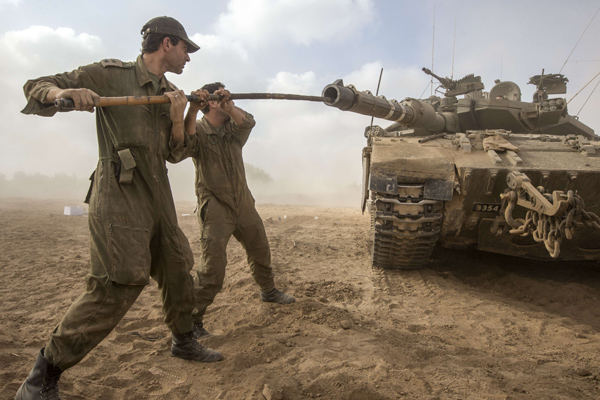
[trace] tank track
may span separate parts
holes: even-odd
[[[391,195],[377,192],[373,192],[370,206],[373,245],[372,254],[372,266],[389,269],[420,269],[427,263],[439,237],[441,228],[443,203],[442,201],[423,199],[423,185],[405,185],[398,187],[398,195]]]

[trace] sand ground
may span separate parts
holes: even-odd
[[[148,286],[114,331],[78,365],[62,374],[61,388],[64,399],[347,399],[600,399],[600,265],[588,263],[541,263],[482,253],[436,250],[431,265],[421,271],[397,272],[371,269],[369,250],[369,217],[354,209],[259,205],[272,248],[277,287],[297,296],[296,304],[284,306],[261,303],[247,267],[243,248],[232,238],[225,286],[206,316],[205,325],[214,335],[203,343],[224,353],[225,361],[212,364],[195,363],[170,357],[170,333],[162,321],[160,301],[155,282]],[[63,216],[63,207],[78,202],[53,200],[0,199],[0,399],[11,399],[31,368],[37,354],[72,301],[82,292],[89,265],[87,217]],[[181,225],[198,257],[200,246],[193,203],[177,203]]]

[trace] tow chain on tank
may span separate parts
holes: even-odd
[[[586,211],[584,202],[582,198],[571,190],[568,191],[566,195],[561,194],[562,198],[568,200],[568,208],[560,215],[549,216],[540,211],[528,210],[525,219],[513,219],[512,213],[518,197],[517,192],[514,190],[502,195],[502,198],[509,200],[505,212],[505,219],[514,229],[510,230],[511,234],[523,236],[531,235],[536,242],[543,242],[551,257],[555,258],[559,257],[561,244],[565,238],[572,239],[574,231],[583,225],[589,228],[594,228],[600,230],[600,218],[595,213]],[[553,196],[546,192],[542,186],[536,187],[549,202],[553,201]]]
[[[373,266],[383,268],[418,269],[428,262],[429,257],[439,237],[442,216],[441,211],[444,204],[440,201],[423,199],[423,185],[398,186],[398,194],[394,196],[387,194],[374,192],[374,197],[371,203],[372,231],[374,236],[373,255]]]

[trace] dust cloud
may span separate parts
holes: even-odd
[[[296,180],[283,178],[275,179],[267,172],[251,164],[245,163],[245,168],[248,184],[253,196],[258,204],[271,204],[308,205],[328,207],[359,207],[361,188],[359,184],[354,182],[339,183],[331,182],[320,185],[308,185],[300,183]],[[195,201],[194,184],[194,166],[190,159],[176,165],[168,165],[170,182],[175,201]]]
[[[250,164],[245,164],[246,175],[249,187],[257,203],[264,204],[310,205],[330,207],[334,206],[359,208],[361,187],[356,183],[335,183],[323,185],[318,189],[313,186],[309,187],[287,179],[275,179],[267,172]],[[38,199],[71,199],[83,201],[88,191],[90,183],[89,178],[81,178],[74,174],[56,174],[52,176],[44,175],[39,173],[29,174],[22,172],[16,172],[11,179],[0,173],[0,197],[5,198],[12,197]],[[195,201],[194,181],[195,177],[194,166],[190,159],[176,165],[168,164],[170,184],[175,201]]]

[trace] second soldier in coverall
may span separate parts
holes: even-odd
[[[242,155],[242,148],[247,141],[255,122],[252,115],[235,106],[223,84],[216,81],[191,94],[216,94],[224,96],[221,101],[209,101],[207,106],[201,109],[205,116],[196,122],[197,115],[202,106],[197,103],[190,103],[185,120],[186,131],[190,139],[190,145],[173,151],[178,161],[188,156],[192,157],[196,171],[196,192],[198,200],[198,218],[200,226],[201,254],[194,276],[196,308],[193,315],[195,337],[200,338],[210,336],[209,332],[204,328],[203,319],[205,312],[223,286],[227,261],[226,247],[232,234],[241,243],[245,250],[252,275],[260,289],[262,301],[286,304],[294,302],[295,298],[276,289],[271,263],[270,247],[262,220],[255,208],[255,202],[247,185]]]
[[[52,334],[47,346],[40,351],[34,368],[17,393],[16,400],[58,398],[58,380],[62,372],[78,363],[112,331],[134,302],[152,277],[160,288],[166,324],[172,332],[172,356],[207,362],[221,360],[221,354],[199,344],[193,334],[192,312],[194,308],[193,282],[190,272],[193,267],[193,256],[187,239],[178,225],[165,164],[171,149],[190,145],[183,129],[183,115],[187,102],[185,95],[165,79],[164,72],[181,74],[185,65],[190,59],[188,54],[200,48],[189,39],[182,25],[171,17],[156,17],[142,27],[142,53],[134,63],[110,59],[81,67],[74,71],[28,81],[24,88],[28,103],[23,113],[51,116],[57,111],[53,104],[56,98],[71,97],[77,110],[92,112],[100,96],[151,95],[167,95],[172,103],[141,106],[115,106],[96,109],[97,136],[100,156],[89,193],[90,273],[85,277],[86,290],[70,307]]]

